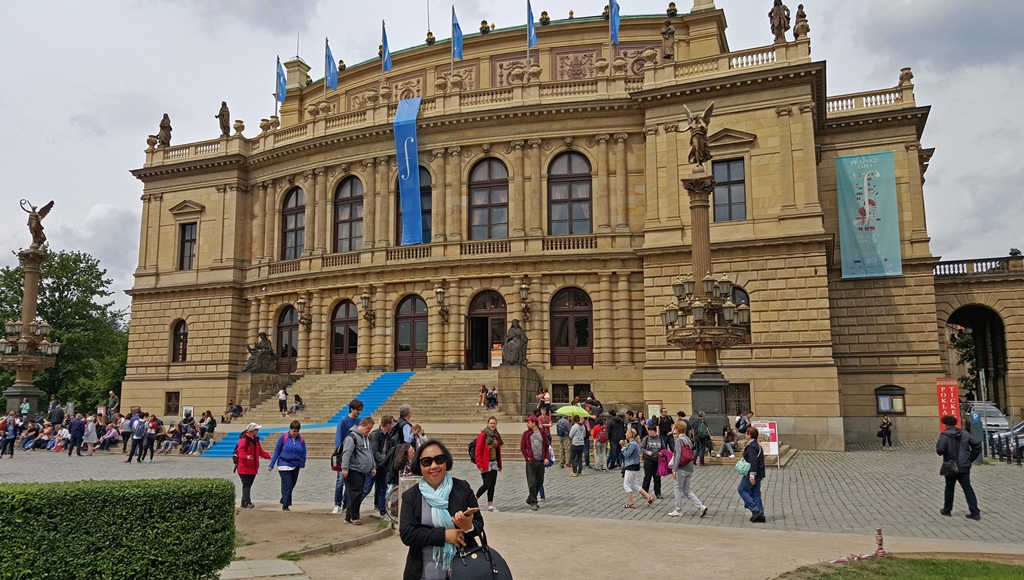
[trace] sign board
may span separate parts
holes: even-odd
[[[648,418],[653,418],[658,419],[660,416],[660,409],[661,411],[663,400],[645,400],[645,406],[646,414]]]
[[[779,455],[779,446],[777,422],[773,421],[754,421],[750,424],[759,431],[758,441],[765,455]]]
[[[189,416],[193,416],[194,412],[194,406],[192,405],[185,405],[187,406],[183,406],[183,418]]]
[[[491,350],[490,355],[491,367],[494,368],[500,367],[503,359],[502,347],[502,343],[494,343]]]
[[[937,379],[937,386],[938,412],[939,418],[947,415],[951,415],[957,419],[957,427],[962,427],[958,386],[958,379],[951,377],[942,377]],[[945,430],[946,426],[940,422],[940,432]]]

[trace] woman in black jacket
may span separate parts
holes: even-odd
[[[750,521],[756,523],[765,523],[765,518],[761,490],[761,482],[765,476],[765,464],[763,451],[757,440],[759,433],[755,427],[749,427],[746,432],[746,442],[743,452],[743,458],[750,466],[749,473],[741,479],[738,488],[738,492],[744,503],[744,508],[752,512]]]
[[[402,505],[399,531],[402,542],[409,547],[403,578],[407,580],[441,579],[446,578],[453,558],[460,547],[477,545],[475,537],[482,533],[484,524],[473,489],[467,481],[452,478],[448,472],[453,464],[452,455],[442,443],[436,440],[429,440],[417,449],[413,463],[413,474],[422,476],[419,485],[402,493]],[[478,508],[469,516],[464,512],[470,508]]]

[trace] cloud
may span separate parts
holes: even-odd
[[[71,126],[76,127],[82,131],[84,137],[96,137],[100,138],[105,137],[107,133],[102,123],[98,117],[89,113],[76,113],[68,116],[68,121]]]
[[[244,28],[254,28],[277,34],[290,34],[306,29],[317,13],[322,0],[289,0],[285,2],[278,0],[193,0],[192,5],[208,29],[215,30],[220,27],[239,25]]]

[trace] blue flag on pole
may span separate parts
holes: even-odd
[[[398,105],[393,124],[397,158],[402,225],[402,234],[401,245],[424,244],[420,192],[417,133],[416,121],[421,101],[420,97],[414,98],[401,100]]]
[[[338,85],[338,70],[336,62],[329,46],[329,42],[325,39],[326,54],[325,57],[326,61],[325,65],[326,69],[325,74],[325,79],[328,87],[333,90],[336,90]]]
[[[386,28],[384,23],[382,20],[382,50],[383,72],[390,72],[392,68],[392,62],[387,39],[386,32]]]
[[[453,6],[452,9],[452,51],[453,59],[463,60],[463,34]]]
[[[610,0],[610,26],[611,42],[614,44],[618,44],[618,35],[620,23],[620,7],[617,0]]]
[[[528,22],[527,21],[528,39],[528,48],[531,47],[536,46],[538,41],[531,4],[529,0],[528,0],[527,5],[528,12],[527,16]]]
[[[276,90],[276,97],[278,101],[282,103],[285,102],[286,92],[286,78],[285,71],[278,56],[277,65]]]

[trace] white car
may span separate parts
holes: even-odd
[[[989,434],[1009,430],[1009,425],[1008,420],[1000,409],[990,402],[984,401],[969,402],[967,408],[972,420],[974,414],[978,414],[981,420],[984,430]]]

